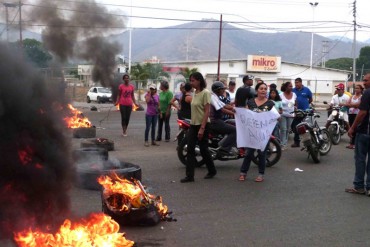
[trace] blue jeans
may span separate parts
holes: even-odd
[[[154,141],[155,139],[155,132],[158,116],[159,115],[145,115],[146,123],[145,136],[145,140],[147,143],[149,134],[150,128],[151,130],[151,140]]]
[[[355,143],[355,175],[353,184],[355,189],[363,189],[365,186],[366,190],[370,190],[370,160],[368,156],[370,152],[370,135],[363,134],[361,133],[357,133]],[[365,172],[367,175],[366,182],[366,186],[365,185]]]
[[[282,146],[286,146],[288,141],[289,132],[289,128],[290,130],[294,118],[291,117],[281,116],[280,125],[280,130],[281,144]]]
[[[248,171],[255,151],[257,150],[252,148],[247,148],[246,151],[246,155],[244,158],[240,171],[243,174],[247,174]],[[266,157],[267,145],[264,151],[258,150],[257,149],[259,162],[258,167],[259,174],[264,175],[266,164]]]

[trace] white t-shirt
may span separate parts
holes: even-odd
[[[294,115],[292,112],[296,109],[294,108],[297,97],[295,93],[293,93],[293,95],[291,99],[287,99],[284,94],[283,92],[279,94],[282,100],[282,109],[283,111],[281,115],[287,117],[294,117]]]
[[[224,107],[225,105],[219,98],[216,94],[212,92],[211,97],[211,104],[215,109],[217,111]]]
[[[331,101],[331,105],[336,106],[340,105],[338,104],[343,104],[347,103],[350,99],[350,98],[351,97],[346,94],[341,95],[343,96],[338,96],[338,94],[337,94],[333,96]]]
[[[233,102],[234,102],[236,93],[236,90],[233,91],[235,92],[230,92],[229,90],[225,90],[229,93],[230,97],[230,101]]]

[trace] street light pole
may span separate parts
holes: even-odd
[[[311,46],[310,63],[310,81],[314,80],[313,79],[313,49],[314,31],[314,27],[315,17],[314,13],[315,11],[315,7],[320,3],[316,2],[314,3],[310,2],[309,4],[311,5],[312,9],[312,23],[311,40]],[[315,101],[316,103],[317,91],[317,78],[315,81]]]
[[[313,65],[313,48],[314,32],[314,24],[315,20],[314,16],[315,17],[314,13],[315,11],[315,7],[320,3],[316,2],[314,3],[312,2],[308,3],[311,5],[313,11],[312,12],[312,16],[313,16],[312,20],[312,24],[311,39],[311,46],[310,63],[310,70],[311,76],[310,80],[314,79],[313,78],[313,73],[312,69]]]

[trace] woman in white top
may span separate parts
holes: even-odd
[[[292,91],[293,87],[293,86],[291,82],[286,82],[282,85],[281,89],[282,93],[281,92],[280,96],[282,103],[282,111],[280,125],[280,129],[281,145],[283,150],[286,149],[287,144],[288,140],[289,129],[290,129],[294,118],[294,114],[292,113],[295,109],[297,95]]]
[[[355,88],[355,94],[351,96],[351,97],[347,105],[348,108],[349,106],[348,116],[349,120],[349,124],[351,127],[359,111],[358,107],[359,107],[361,100],[362,94],[364,89],[362,85],[356,85]],[[354,134],[350,141],[350,144],[345,148],[354,149],[355,145],[355,137],[356,135]]]

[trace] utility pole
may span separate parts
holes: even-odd
[[[219,38],[219,45],[218,58],[218,62],[217,77],[218,82],[220,79],[220,63],[221,53],[221,49],[222,33],[222,13],[220,16],[220,23]]]
[[[8,9],[9,7],[12,8],[16,8],[17,6],[17,4],[11,3],[3,3],[4,7],[5,5],[6,17],[6,26],[7,38],[7,42],[9,42],[9,13]]]
[[[356,0],[354,0],[353,5],[353,15],[354,19],[353,23],[354,27],[354,34],[352,51],[353,55],[353,77],[352,75],[353,81],[353,93],[355,89],[356,75],[356,30],[357,26],[356,19]]]
[[[310,81],[314,80],[313,79],[313,46],[314,34],[314,30],[315,14],[315,7],[317,7],[319,3],[317,2],[310,2],[309,4],[311,5],[312,9],[312,24],[311,39],[311,44],[310,61],[310,70],[311,76]]]
[[[328,45],[329,41],[325,40],[323,41],[322,42],[322,58],[321,67],[324,68],[326,67],[326,56],[328,53]]]
[[[21,7],[22,5],[21,0],[19,0],[19,5],[18,3],[19,11],[19,28],[20,42],[19,40],[20,44],[20,49],[23,50],[23,45],[22,30],[22,16]]]

